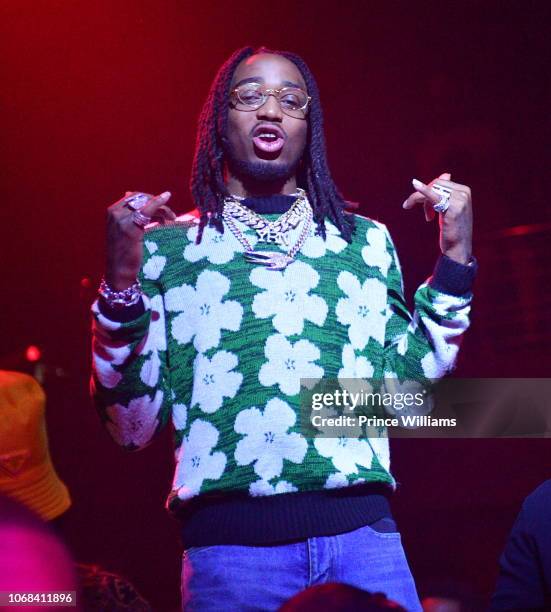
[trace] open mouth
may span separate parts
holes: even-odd
[[[279,152],[283,148],[285,141],[285,136],[283,132],[278,126],[260,125],[255,128],[252,139],[255,147],[262,152],[271,153]]]

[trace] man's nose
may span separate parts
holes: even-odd
[[[257,109],[257,119],[266,119],[274,121],[281,121],[283,117],[283,114],[279,103],[274,94],[269,94],[268,98],[264,104]]]

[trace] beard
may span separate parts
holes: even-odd
[[[226,159],[230,170],[233,175],[244,182],[261,183],[267,183],[284,182],[294,175],[300,163],[300,159],[290,162],[282,162],[275,159],[260,159],[255,161],[251,161],[238,158],[229,141],[226,145]]]

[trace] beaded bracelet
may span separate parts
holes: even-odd
[[[121,291],[115,291],[109,286],[104,278],[102,278],[98,291],[99,295],[104,299],[108,306],[115,308],[121,308],[131,306],[137,303],[143,295],[141,284],[137,279],[131,286]]]

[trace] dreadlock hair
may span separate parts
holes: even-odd
[[[345,213],[345,206],[351,204],[344,200],[331,175],[327,160],[322,111],[317,84],[312,73],[304,61],[296,54],[283,51],[275,51],[262,47],[256,50],[251,47],[245,47],[234,52],[222,66],[215,77],[199,117],[195,152],[190,184],[193,199],[200,212],[200,220],[196,242],[200,243],[204,227],[208,224],[223,233],[222,212],[225,198],[230,196],[224,180],[224,153],[227,140],[226,135],[231,81],[236,68],[241,61],[254,54],[265,53],[281,55],[296,65],[304,80],[311,100],[307,115],[308,125],[307,142],[297,177],[298,185],[306,190],[312,207],[319,234],[325,239],[326,231],[324,221],[327,217],[339,230],[346,241],[351,242],[355,225],[353,216]]]

